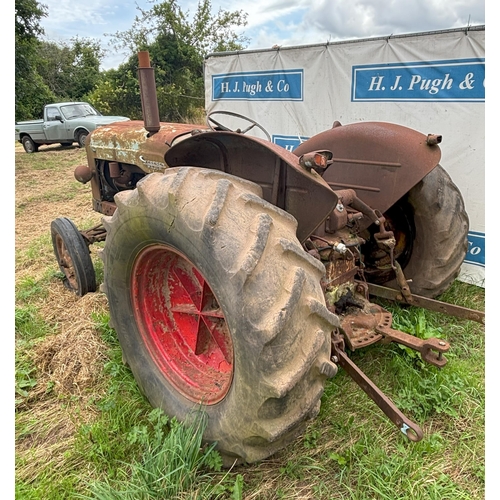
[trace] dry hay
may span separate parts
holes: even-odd
[[[66,471],[77,470],[85,465],[85,458],[74,453],[68,454],[68,450],[74,449],[76,438],[76,433],[82,424],[91,422],[95,415],[93,411],[79,412],[80,405],[76,404],[71,405],[55,404],[51,399],[43,402],[38,402],[33,411],[22,413],[18,418],[21,423],[31,427],[28,433],[25,429],[25,434],[16,441],[16,481],[32,482],[36,480],[38,476],[46,473],[43,466],[50,463],[52,470],[59,470],[60,474],[64,475]]]
[[[36,370],[36,384],[16,407],[18,432],[16,439],[16,478],[32,482],[47,464],[61,470],[69,470],[76,465],[69,463],[68,456],[75,460],[75,455],[64,453],[73,449],[78,430],[82,424],[93,421],[97,411],[91,400],[101,397],[105,389],[103,373],[109,347],[105,344],[96,328],[92,313],[104,313],[108,307],[105,295],[99,292],[79,297],[65,288],[60,280],[54,279],[48,284],[44,283],[44,294],[36,297],[37,314],[54,332],[35,343],[27,354]],[[53,219],[64,216],[73,220],[77,226],[83,222],[89,227],[100,222],[100,215],[92,210],[90,186],[75,186],[74,165],[81,163],[82,154],[81,150],[68,150],[55,157],[56,153],[46,153],[54,156],[54,163],[64,160],[75,164],[52,170],[31,168],[23,165],[24,157],[16,157],[16,214],[15,223],[16,267],[16,284],[27,278],[36,280],[46,275],[49,270],[59,271],[50,240],[50,225]]]
[[[79,297],[64,288],[60,282],[55,282],[49,287],[47,296],[39,308],[39,316],[48,324],[57,325],[58,333],[46,337],[33,348],[32,359],[37,369],[37,386],[30,391],[29,401],[43,399],[48,386],[56,396],[76,396],[83,398],[96,394],[90,392],[102,374],[103,364],[106,359],[106,352],[109,348],[101,338],[91,314],[106,311],[107,303],[105,295],[98,292]]]
[[[64,151],[64,160],[71,165],[56,170],[46,169],[37,170],[26,166],[22,167],[23,152],[16,153],[16,207],[15,230],[16,268],[16,282],[26,277],[39,278],[51,268],[56,272],[58,268],[51,244],[51,222],[58,217],[68,217],[80,228],[88,228],[101,223],[101,215],[93,211],[90,185],[81,185],[76,182],[73,172],[76,165],[81,164],[85,154],[78,149]],[[62,151],[39,153],[61,158]]]
[[[42,397],[42,393],[50,382],[53,386],[53,390],[56,395],[77,395],[82,397],[88,395],[90,390],[96,383],[102,373],[103,365],[108,348],[96,330],[92,316],[93,312],[105,310],[106,306],[106,299],[103,293],[88,294],[81,298],[70,296],[70,292],[61,294],[59,290],[61,283],[52,285],[46,304],[39,311],[42,318],[48,323],[59,323],[61,331],[57,334],[48,336],[34,348],[33,359],[39,372],[37,388],[30,392],[34,398]]]
[[[108,360],[106,353],[109,348],[100,337],[92,320],[92,313],[104,310],[107,306],[106,296],[101,293],[88,294],[80,298],[68,291],[61,291],[62,283],[55,283],[50,287],[48,295],[39,312],[46,322],[58,325],[58,333],[46,336],[43,340],[34,346],[31,356],[37,371],[37,385],[29,391],[29,395],[17,408],[20,427],[30,429],[17,438],[16,445],[17,479],[29,482],[35,480],[44,468],[40,465],[50,463],[51,467],[62,472],[80,467],[74,460],[81,460],[74,454],[65,453],[74,449],[78,429],[84,424],[92,422],[97,416],[96,408],[91,401],[104,395],[105,389],[102,379],[104,363]]]

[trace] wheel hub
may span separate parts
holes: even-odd
[[[64,242],[61,236],[58,233],[55,237],[56,253],[60,267],[64,272],[65,275],[68,282],[68,288],[74,290],[78,290],[78,282],[76,278],[76,275],[73,262]]]
[[[220,402],[228,392],[233,377],[233,344],[227,323],[214,293],[202,274],[187,257],[169,245],[152,245],[142,250],[137,257],[132,272],[132,300],[135,317],[140,333],[158,368],[161,372],[175,388],[191,401],[206,404],[214,404]]]

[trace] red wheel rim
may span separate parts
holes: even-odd
[[[62,237],[57,233],[55,237],[56,250],[60,268],[62,269],[68,281],[71,288],[78,291],[78,284],[75,270],[73,262]]]
[[[157,366],[165,378],[181,393],[191,401],[209,405],[221,401],[227,393],[231,384],[233,371],[233,348],[231,336],[224,315],[212,290],[200,271],[181,253],[168,245],[152,245],[142,250],[137,257],[132,272],[132,297],[135,319],[144,342]]]

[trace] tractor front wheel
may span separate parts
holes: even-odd
[[[64,275],[64,285],[79,296],[83,296],[87,293],[96,291],[96,283],[95,272],[88,247],[83,237],[73,222],[67,218],[58,218],[51,222],[51,234],[54,252],[60,269]]]
[[[330,360],[331,332],[339,322],[326,308],[320,281],[324,268],[321,263],[304,252],[295,235],[297,221],[285,212],[263,200],[261,187],[221,172],[191,167],[169,168],[164,174],[153,173],[141,180],[135,190],[118,193],[115,197],[117,208],[113,216],[104,218],[107,236],[104,252],[104,290],[108,298],[112,323],[118,334],[124,357],[141,389],[152,405],[163,409],[167,415],[184,422],[195,408],[201,408],[208,418],[204,438],[208,442],[216,442],[226,466],[236,463],[251,463],[268,457],[288,444],[303,431],[307,421],[318,413],[326,379],[336,373],[336,367]]]

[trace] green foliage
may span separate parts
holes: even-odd
[[[87,96],[97,84],[101,78],[100,71],[100,66],[104,53],[99,42],[92,39],[82,39],[77,37],[72,39],[70,43],[44,41],[40,42],[39,56],[37,60],[37,71],[58,101],[72,101],[87,100]]]
[[[16,285],[16,299],[19,301],[26,302],[35,297],[42,297],[46,296],[46,289],[44,283],[31,277],[27,277],[22,280]],[[17,311],[16,313],[16,319],[17,317]]]
[[[140,92],[137,76],[137,71],[138,63],[133,63],[132,58],[129,62],[120,66],[119,70],[113,69],[109,70],[102,73],[100,81],[88,95],[88,99],[102,114],[114,114],[122,116],[127,116],[133,119],[142,119],[142,114]]]
[[[36,0],[15,0],[15,24],[16,46],[18,41],[23,42],[27,42],[35,40],[37,36],[43,33],[43,30],[40,25],[41,18],[47,16],[46,6],[40,3]]]
[[[50,328],[39,315],[36,307],[29,305],[24,307],[16,306],[15,311],[15,330],[17,335],[24,339],[30,340],[46,336],[51,330]]]
[[[195,121],[199,116],[199,111],[204,105],[204,82],[203,67],[204,59],[209,52],[242,49],[246,39],[236,34],[233,27],[246,25],[246,15],[241,11],[232,12],[220,10],[216,16],[211,14],[211,4],[209,0],[202,0],[190,21],[188,13],[183,12],[175,0],[155,3],[150,10],[137,9],[141,12],[129,30],[115,33],[112,41],[117,47],[129,50],[131,54],[129,60],[117,69],[105,72],[101,81],[88,96],[97,108],[107,112],[113,110],[134,119],[140,119],[142,114],[137,76],[138,64],[136,52],[148,50],[155,72],[160,119],[164,121]]]
[[[35,0],[15,0],[15,120],[23,120],[36,117],[39,109],[48,101],[52,100],[53,94],[37,72],[36,64],[40,42],[38,37],[44,33],[39,21],[48,14],[45,5],[39,3]]]
[[[44,105],[55,101],[85,100],[87,95],[95,86],[100,78],[100,63],[104,54],[97,40],[75,38],[69,43],[56,43],[42,40],[43,30],[40,25],[41,18],[49,15],[46,6],[34,0],[15,0],[16,13],[15,42],[15,121],[41,118]]]
[[[319,439],[320,438],[320,434],[319,430],[312,428],[308,430],[304,436],[304,446],[309,449],[312,449],[316,447]]]
[[[167,418],[160,408],[149,411],[146,421],[133,427],[125,437],[130,444],[137,445],[139,452],[136,459],[122,466],[117,473],[116,480],[95,482],[91,485],[92,497],[80,496],[78,498],[93,498],[101,500],[121,499],[140,500],[172,498],[187,498],[190,492],[197,492],[201,498],[216,498],[228,490],[221,483],[213,484],[205,471],[220,471],[222,464],[220,456],[214,449],[215,445],[203,446],[202,437],[206,424],[206,415],[200,410],[193,413],[192,418],[183,423]],[[238,476],[232,488],[234,498],[241,498],[242,478]]]
[[[433,337],[440,338],[443,336],[442,329],[431,324],[428,317],[429,314],[426,310],[417,308],[410,308],[408,309],[400,309],[395,313],[393,315],[393,328],[409,333],[423,339],[428,339]]]
[[[434,325],[429,320],[429,312],[423,309],[415,308],[404,309],[402,308],[394,308],[392,328],[411,334],[421,339],[442,338],[443,334],[442,328]],[[423,366],[427,366],[422,360],[419,352],[411,348],[397,343],[398,348],[404,351],[408,357],[412,358]]]
[[[22,401],[22,398],[28,397],[29,393],[29,390],[36,386],[37,382],[36,377],[36,369],[26,357],[16,357],[15,387],[16,399],[16,405]]]
[[[419,376],[412,380],[413,383],[401,388],[397,395],[396,402],[399,409],[403,411],[407,410],[411,411],[412,415],[423,421],[434,414],[442,414],[454,417],[458,417],[458,409],[459,405],[467,391],[467,381],[459,375],[453,372],[440,372],[430,373],[430,369],[425,369]]]
[[[142,111],[137,73],[138,68],[137,51],[148,50],[155,71],[160,117],[161,121],[198,121],[204,105],[204,78],[203,71],[204,59],[209,52],[243,49],[247,39],[235,33],[235,28],[246,25],[246,14],[241,11],[230,12],[221,9],[216,15],[211,14],[211,0],[201,0],[193,17],[182,10],[175,0],[167,0],[154,3],[149,11],[138,8],[139,13],[130,29],[113,35],[112,42],[117,48],[126,48],[130,53],[129,60],[116,69],[101,72],[100,67],[104,54],[98,40],[75,38],[68,43],[59,43],[38,39],[43,33],[39,25],[40,18],[48,15],[44,7],[33,0],[16,0],[16,120],[41,118],[44,104],[57,101],[79,100],[88,101],[104,114],[128,116],[133,119],[142,119]]]
[[[118,347],[118,341],[115,330],[109,325],[110,316],[108,311],[104,312],[99,313],[95,312],[92,314],[92,318],[95,324],[96,328],[99,332],[103,340],[109,345],[114,347]]]
[[[188,61],[200,64],[200,71],[203,60],[210,52],[242,49],[248,39],[237,34],[233,28],[246,25],[246,13],[239,11],[230,12],[220,9],[215,17],[211,12],[212,8],[210,0],[201,0],[198,4],[197,9],[190,20],[189,11],[185,12],[181,9],[176,0],[163,0],[153,4],[151,10],[144,10],[138,7],[140,13],[129,30],[115,33],[112,40],[117,47],[126,48],[133,54],[138,50],[144,50],[152,44],[157,43],[158,49],[173,53],[177,57],[184,55]],[[171,63],[176,62],[168,57],[161,59]],[[167,40],[171,41],[162,49]]]
[[[321,472],[325,471],[325,468],[315,460],[314,460],[309,457],[305,456],[295,460],[290,460],[286,462],[286,464],[279,469],[280,473],[281,474],[290,478],[300,480],[298,481],[304,480],[304,478],[319,471]]]

